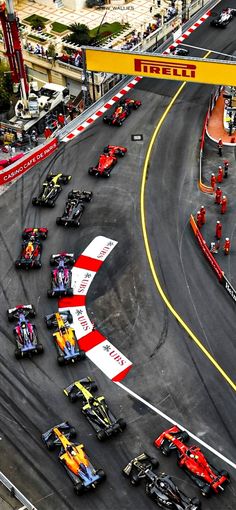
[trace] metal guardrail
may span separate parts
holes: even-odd
[[[28,500],[6,476],[1,472],[0,473],[0,480],[5,487],[9,490],[12,496],[16,498],[19,502],[23,504],[27,510],[37,510],[35,506]]]
[[[126,85],[131,81],[131,76],[126,76],[120,81],[111,89],[103,96],[87,108],[87,109],[61,129],[54,132],[54,136],[57,136],[59,141],[72,131],[79,125],[83,123],[86,119],[92,115],[110,99],[122,88]],[[200,0],[202,7],[182,26],[184,32],[194,24],[206,11],[206,5],[208,9],[213,7],[218,4],[221,0],[212,0],[208,1]],[[169,45],[173,42],[173,33],[152,53],[161,53],[167,49]],[[133,49],[134,50],[140,49],[141,42],[140,45],[135,46]],[[154,35],[154,38],[159,29],[149,36],[150,37]],[[200,2],[198,0],[194,4]],[[174,17],[171,21],[173,22]]]

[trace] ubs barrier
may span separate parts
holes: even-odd
[[[5,169],[0,172],[0,185],[6,184],[14,180],[25,173],[37,164],[46,158],[50,155],[57,149],[58,145],[58,138],[53,138],[52,140],[34,151],[33,151],[28,155],[22,158],[15,164],[11,165]]]

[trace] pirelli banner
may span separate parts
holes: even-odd
[[[196,58],[181,58],[174,56],[153,55],[153,53],[140,53],[126,52],[117,50],[93,49],[86,47],[86,66],[89,71],[103,72],[128,75],[136,75],[146,77],[180,81],[220,85],[224,82],[224,85],[236,86],[236,63],[214,60],[207,60]]]

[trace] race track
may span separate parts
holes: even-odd
[[[0,257],[2,304],[0,312],[1,351],[0,366],[1,381],[0,402],[1,469],[34,504],[38,510],[73,510],[82,504],[85,510],[147,509],[153,505],[145,496],[143,487],[135,489],[121,476],[121,469],[133,456],[145,450],[160,459],[160,471],[169,472],[189,496],[199,495],[199,491],[177,467],[175,457],[164,459],[151,443],[169,424],[107,379],[88,359],[74,366],[58,367],[56,359],[56,351],[43,319],[45,315],[56,310],[57,301],[46,298],[49,285],[49,256],[65,249],[78,256],[97,235],[104,235],[119,242],[104,263],[89,291],[87,301],[90,318],[95,321],[97,327],[134,365],[123,383],[234,462],[236,458],[234,431],[236,408],[235,393],[193,342],[166,307],[154,284],[144,246],[140,217],[140,189],[145,155],[153,130],[179,86],[177,83],[143,79],[132,93],[132,97],[141,99],[143,106],[129,117],[121,129],[104,125],[100,119],[73,141],[63,146],[49,159],[26,174],[1,197],[1,249]],[[235,373],[235,305],[224,292],[197,247],[189,225],[189,215],[210,199],[202,195],[197,187],[199,138],[212,86],[186,85],[162,126],[151,156],[145,194],[146,227],[155,269],[163,289],[174,308],[234,381]],[[66,419],[78,429],[78,436],[97,467],[103,467],[107,474],[107,481],[95,491],[88,493],[80,500],[74,495],[73,486],[58,462],[56,453],[48,452],[41,442],[41,433],[53,425]],[[63,394],[63,388],[74,380],[89,375],[93,377],[117,416],[126,418],[127,430],[115,438],[102,444],[97,441],[89,425],[81,414],[79,404],[72,405]],[[33,303],[37,310],[36,324],[46,352],[42,355],[18,362],[14,358],[14,342],[11,325],[6,321],[6,309],[19,304]],[[41,271],[15,271],[14,262],[19,253],[22,229],[32,226],[48,226],[49,234],[44,246]],[[56,225],[55,218],[62,212],[67,192],[73,188],[93,190],[93,201],[87,205],[78,230],[67,230]],[[187,39],[189,44],[231,53],[234,49],[236,17],[225,31],[210,29],[208,20]],[[33,208],[30,201],[38,191],[48,171],[53,170],[72,174],[71,183],[64,187],[54,209]],[[108,180],[91,178],[87,172],[88,167],[96,163],[99,154],[107,143],[127,146],[128,154],[118,162]],[[223,495],[203,502],[203,510],[235,510],[235,471],[212,454],[207,454],[213,463],[231,473],[232,482]],[[131,134],[143,133],[143,142],[131,142]],[[236,279],[236,271],[232,261],[231,278]],[[191,55],[205,55],[198,50],[192,51]],[[232,0],[220,4],[234,7]]]

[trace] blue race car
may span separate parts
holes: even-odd
[[[36,326],[32,324],[28,321],[27,316],[31,317],[35,317],[36,313],[34,307],[31,305],[20,305],[16,307],[8,310],[7,313],[9,322],[14,322],[12,321],[17,320],[17,324],[13,331],[16,343],[16,347],[15,354],[16,359],[20,359],[26,356],[30,356],[35,353],[39,354],[43,352],[43,345],[39,343],[37,333]]]
[[[72,273],[70,268],[74,265],[75,261],[73,253],[62,252],[62,253],[52,255],[50,259],[50,265],[56,267],[51,273],[51,289],[49,289],[47,293],[48,297],[73,296],[72,280]]]

